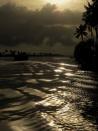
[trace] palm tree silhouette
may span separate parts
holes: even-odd
[[[85,23],[85,24],[91,28],[90,32],[91,30],[91,34],[93,34],[92,31],[93,28],[95,30],[96,38],[96,42],[98,38],[98,15],[97,17],[98,9],[98,0],[92,0],[92,3],[88,2],[87,6],[85,6],[86,11],[83,13],[83,18],[82,19]]]
[[[77,37],[75,38],[81,38],[82,41],[84,41],[84,37],[86,37],[88,33],[86,31],[86,25],[84,25],[80,24],[79,27],[76,28],[76,32],[73,34]]]
[[[97,15],[98,11],[98,0],[92,0],[91,4],[89,1],[86,7],[85,5],[85,8],[86,10],[83,14],[83,19],[82,19],[85,23],[86,25],[91,27],[91,29],[93,29],[95,33],[95,39],[93,45],[93,57],[94,55],[93,60],[95,65],[95,63],[97,58],[97,54],[98,42],[98,15],[97,17],[98,13]]]
[[[98,15],[97,17],[98,13],[97,15],[98,11],[98,0],[91,0],[91,2],[88,2],[86,6],[85,7],[85,12],[83,14],[82,19],[84,23],[84,25],[81,25],[77,28],[76,29],[75,36],[78,38],[80,38],[81,36],[82,42],[79,43],[79,46],[80,48],[76,50],[76,56],[75,56],[77,60],[78,62],[81,61],[81,65],[84,66],[82,65],[86,65],[86,66],[91,68],[91,70],[93,69],[98,71],[97,66],[98,68],[98,61],[97,63],[98,53]],[[84,36],[87,36],[87,33],[90,33],[91,37],[91,39],[86,40],[88,41],[82,41],[84,40]],[[85,54],[87,53],[87,57],[86,58],[87,58],[85,61]],[[88,61],[86,60],[90,58],[90,61]],[[77,59],[78,56],[79,59]],[[83,58],[82,56],[83,54]],[[82,58],[82,62],[81,60]],[[84,47],[81,47],[82,46]]]

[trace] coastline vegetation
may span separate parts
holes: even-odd
[[[36,52],[32,53],[28,53],[23,51],[9,50],[5,50],[1,52],[0,53],[0,57],[4,58],[11,57],[16,61],[30,60],[28,59],[31,57],[66,57],[64,55],[53,53],[45,53],[39,52],[41,53],[34,53]]]
[[[79,65],[84,69],[89,70],[98,71],[97,67],[98,63],[97,61],[98,57],[98,19],[97,15],[98,9],[98,1],[96,0],[92,0],[92,1],[87,3],[87,5],[85,5],[85,12],[83,12],[82,19],[82,24],[79,25],[79,27],[77,27],[75,33],[74,32],[75,37],[79,39],[80,37],[80,41],[76,47],[74,52],[74,56]]]

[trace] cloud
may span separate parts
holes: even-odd
[[[28,8],[29,9],[34,9],[32,10],[37,9],[43,8],[41,7],[46,4],[46,3],[50,1],[50,3],[57,3],[53,0],[54,1],[50,0],[0,0],[0,5],[8,3],[12,3],[16,4],[20,6],[24,6]],[[87,0],[65,0],[62,4],[58,5],[60,4],[57,5],[59,9],[66,9],[75,10],[79,11],[84,9],[84,5],[88,4],[87,3]]]
[[[3,45],[8,46],[8,47],[20,45],[21,43],[25,43],[33,46],[39,46],[43,44],[44,43],[49,46],[56,47],[62,50],[62,45],[68,48],[74,45],[75,43],[73,35],[75,26],[79,24],[80,22],[81,16],[81,12],[69,11],[71,10],[58,11],[55,5],[51,5],[49,4],[45,5],[42,9],[32,11],[27,9],[23,7],[17,6],[14,4],[9,4],[9,3],[0,7],[0,44]],[[60,44],[58,47],[58,43]]]

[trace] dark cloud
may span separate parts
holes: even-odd
[[[0,43],[1,45],[12,46],[18,45],[21,43],[25,43],[29,44],[29,43],[35,46],[41,45],[43,43],[54,46],[52,45],[59,43],[66,46],[70,46],[75,43],[74,42],[73,36],[74,26],[81,22],[80,21],[81,17],[80,12],[73,12],[68,10],[60,11],[57,10],[55,5],[51,5],[49,4],[45,5],[42,9],[33,11],[29,10],[25,9],[27,8],[17,6],[12,4],[7,4],[0,7]]]

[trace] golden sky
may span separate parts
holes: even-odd
[[[58,8],[59,9],[66,9],[70,10],[68,9],[73,10],[83,10],[84,6],[85,3],[86,5],[87,1],[88,0],[0,0],[0,4],[11,3],[9,2],[14,3],[15,3],[19,5],[25,6],[30,9],[39,9],[40,8],[47,3],[56,4],[56,5]]]

